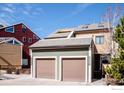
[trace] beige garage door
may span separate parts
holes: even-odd
[[[41,59],[36,59],[36,77],[39,78],[43,78],[54,79],[55,77],[55,59],[53,58],[43,58]]]
[[[85,81],[85,61],[86,63],[85,58],[63,58],[62,61],[62,80],[65,81],[75,81],[76,82],[81,81]]]

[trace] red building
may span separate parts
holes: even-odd
[[[30,61],[29,48],[28,47],[39,40],[41,39],[34,33],[29,29],[31,28],[29,28],[25,25],[22,23],[18,23],[20,24],[16,24],[11,26],[3,27],[1,25],[0,30],[0,37],[14,37],[23,43],[23,51],[22,66],[24,68],[30,68]]]

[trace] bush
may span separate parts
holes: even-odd
[[[113,73],[114,80],[115,79],[120,81],[122,79],[122,75],[119,73]]]
[[[111,60],[110,64],[111,62],[111,67],[107,66],[105,69],[105,71],[108,75],[113,77],[114,79],[119,81],[123,79],[124,79],[124,60],[123,60],[119,58],[115,58],[111,59]]]
[[[106,74],[111,75],[112,74],[112,70],[108,65],[105,69]]]

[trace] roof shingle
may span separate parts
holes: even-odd
[[[50,47],[63,46],[77,46],[90,45],[92,41],[92,38],[70,38],[68,39],[47,39],[41,40],[30,46],[30,48],[36,48],[39,47],[37,48],[41,47],[39,48],[46,47]]]

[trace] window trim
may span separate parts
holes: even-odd
[[[31,43],[32,43],[32,38],[28,38],[28,42]],[[30,42],[30,40],[31,40],[31,41]]]
[[[26,33],[27,27],[23,24],[22,23],[22,32],[25,33]],[[24,32],[23,30],[24,28],[25,30]]]
[[[96,36],[95,37],[95,44],[101,45],[104,44],[104,38],[105,40],[104,35],[98,35]],[[96,42],[98,37],[101,37],[99,38],[103,37],[103,42],[97,43],[99,42]],[[99,40],[100,42],[100,39]]]
[[[16,45],[20,45],[20,43],[15,40],[14,41],[15,46]]]
[[[5,28],[5,32],[12,33],[16,33],[15,32],[14,26],[10,26]],[[13,28],[13,32],[8,32],[7,29],[8,28],[9,28],[12,27]]]
[[[22,37],[22,41],[25,42],[26,42],[26,37]]]
[[[29,59],[23,58],[25,59],[21,59],[23,60],[22,63],[23,66],[28,66],[29,65],[28,60]],[[23,63],[26,62],[26,64]]]

